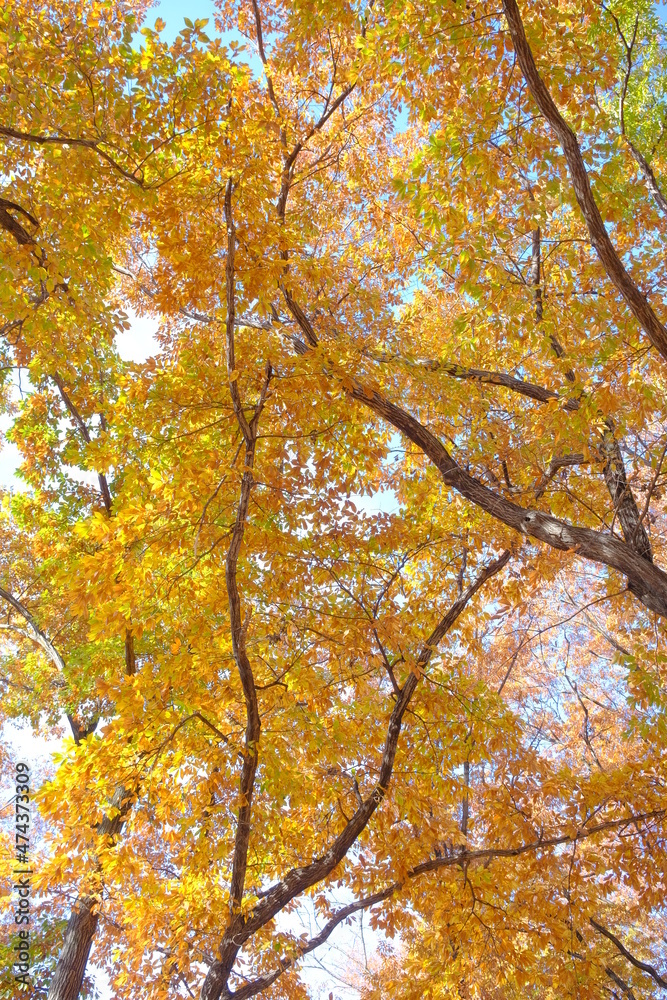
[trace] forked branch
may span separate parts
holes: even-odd
[[[386,794],[390,781],[403,718],[421,676],[438,644],[453,625],[471,599],[488,579],[500,571],[509,562],[510,552],[505,550],[501,556],[487,565],[475,581],[447,611],[423,645],[415,661],[415,667],[406,680],[397,697],[389,720],[377,784],[371,793],[361,801],[356,811],[325,853],[305,866],[293,869],[264,893],[262,898],[246,919],[238,913],[226,932],[217,960],[210,969],[202,988],[202,1000],[216,1000],[223,995],[229,995],[228,981],[236,956],[244,943],[271,920],[293,899],[331,874],[363,831]]]
[[[617,820],[611,820],[571,833],[556,835],[507,848],[493,847],[474,850],[463,849],[425,861],[409,870],[406,879],[392,883],[384,889],[338,909],[319,933],[303,944],[298,945],[296,955],[282,958],[276,968],[245,985],[231,994],[234,1000],[248,1000],[268,987],[297,962],[325,942],[338,925],[355,913],[372,907],[391,898],[402,890],[407,882],[436,871],[451,867],[458,867],[466,870],[469,866],[482,863],[487,864],[494,860],[520,857],[524,855],[552,849],[567,843],[577,842],[636,823],[663,818],[666,811],[661,811],[627,817]],[[638,964],[644,971],[655,970],[643,963]],[[600,928],[592,918],[593,927]],[[612,934],[611,939],[618,943]]]

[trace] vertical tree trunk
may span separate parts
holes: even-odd
[[[82,986],[91,947],[98,924],[98,917],[94,909],[96,902],[95,898],[88,894],[82,894],[74,905],[66,930],[64,942],[49,989],[48,1000],[77,1000]],[[114,838],[121,830],[132,804],[133,794],[123,786],[118,785],[111,800],[112,814],[105,816],[96,827],[97,834],[103,838]],[[99,873],[99,861],[96,867]]]
[[[78,900],[67,924],[64,943],[54,975],[49,988],[48,1000],[77,1000],[80,993],[92,943],[96,931],[98,920],[97,914],[93,912],[94,900],[89,897],[83,897]]]

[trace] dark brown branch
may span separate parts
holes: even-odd
[[[470,762],[468,758],[464,763],[464,784],[465,790],[462,801],[462,815],[460,828],[463,836],[467,838],[469,819],[469,799],[470,777]]]
[[[533,287],[533,295],[535,307],[535,316],[536,322],[540,323],[543,318],[543,301],[541,283],[541,233],[539,225],[533,232],[532,237],[531,276],[531,283]]]
[[[454,378],[501,386],[509,389],[519,394],[540,402],[546,402],[559,399],[558,392],[523,380],[504,373],[465,367],[452,362],[430,360],[414,363],[408,362],[397,356],[374,356],[373,360],[382,362],[396,358],[406,364],[418,366],[426,370],[442,372]]]
[[[125,642],[125,672],[127,676],[133,676],[136,672],[136,658],[134,646],[134,638],[130,629],[126,629]]]
[[[54,373],[53,377],[65,406],[70,413],[83,439],[87,444],[91,444],[91,438],[86,424],[65,388],[64,382],[58,373]],[[130,628],[127,628],[125,638],[125,672],[127,676],[133,676],[136,671],[136,658],[134,644],[134,638]],[[106,475],[102,473],[97,473],[100,491],[107,516],[111,517],[112,509],[112,499]]]
[[[0,136],[38,145],[63,145],[81,147],[95,152],[101,157],[118,173],[126,179],[144,188],[143,179],[134,172],[129,172],[119,164],[107,153],[100,146],[100,142],[79,137],[65,137],[53,135],[46,135],[21,132],[5,126],[0,126]]]
[[[601,934],[614,944],[618,950],[635,968],[646,973],[651,976],[658,986],[667,990],[667,979],[663,978],[653,966],[638,959],[628,951],[618,937],[604,927],[595,918],[589,917],[590,924]]]
[[[180,721],[162,743],[156,748],[145,754],[147,758],[154,757],[153,769],[156,765],[158,759],[162,752],[175,738],[179,731],[194,719],[198,719],[217,736],[220,741],[229,744],[229,738],[222,733],[218,728],[199,711],[195,711]]]
[[[356,81],[347,85],[333,102],[325,109],[317,122],[312,125],[303,138],[297,142],[290,153],[285,157],[281,181],[281,188],[277,208],[278,218],[284,221],[287,201],[293,177],[293,172],[298,156],[311,137],[322,129],[326,123],[352,92],[356,85]]]
[[[73,908],[65,932],[64,943],[49,987],[48,1000],[78,1000],[92,944],[98,924],[99,899],[90,893],[80,896]],[[133,793],[120,784],[116,789],[110,803],[110,812],[95,828],[98,835],[105,839],[115,837],[120,833],[131,808],[134,797]],[[99,863],[95,869],[99,876]]]
[[[225,219],[227,230],[226,291],[227,310],[226,327],[226,356],[229,381],[229,386],[234,412],[247,447],[254,443],[252,433],[244,414],[237,382],[238,378],[235,363],[235,336],[234,332],[235,324],[235,252],[236,242],[235,229],[232,212],[232,200],[233,184],[230,176],[227,182],[225,196]]]
[[[584,456],[580,453],[576,453],[569,455],[555,456],[550,463],[549,468],[540,481],[536,488],[535,495],[535,499],[540,499],[546,490],[547,486],[562,468],[574,467],[584,462]]]
[[[443,617],[424,644],[416,660],[415,669],[408,677],[397,699],[389,721],[377,787],[363,802],[344,829],[324,855],[302,868],[291,870],[283,880],[270,889],[251,915],[244,931],[244,939],[273,917],[286,903],[312,885],[328,876],[340,862],[365,826],[387,792],[391,775],[403,717],[418,683],[419,677],[428,664],[434,651],[474,595],[490,577],[494,575],[507,564],[511,554],[507,551],[484,569],[477,579],[452,606]]]
[[[642,511],[639,517],[639,524],[642,524],[648,513],[651,500],[654,491],[659,477],[661,473],[663,464],[667,455],[667,441],[664,446],[659,459],[657,463],[655,472],[650,483]]]
[[[260,59],[264,67],[267,81],[267,87],[269,98],[277,116],[280,117],[280,111],[274,90],[272,79],[268,67],[268,61],[266,57],[263,40],[263,33],[260,13],[257,0],[252,0],[253,9],[255,20],[256,32],[258,48]],[[281,139],[285,140],[284,128],[281,128]]]
[[[48,1000],[78,1000],[92,944],[98,925],[98,899],[87,894],[82,894],[74,906],[66,928],[64,943],[49,987]],[[124,785],[118,785],[111,800],[112,815],[106,816],[96,828],[98,834],[105,837],[116,836],[120,833],[132,805],[133,796]],[[90,444],[91,438],[86,424],[67,392],[62,378],[57,372],[53,377],[61,396],[85,443]],[[126,628],[124,651],[124,665],[126,675],[131,676],[136,673],[136,658],[133,635],[130,628]],[[107,517],[112,515],[112,500],[105,474],[98,473],[98,479]],[[97,719],[85,731],[72,716],[67,714],[76,744],[95,729]]]
[[[226,560],[226,581],[230,618],[233,653],[241,681],[246,707],[246,722],[245,743],[239,795],[239,803],[230,892],[230,909],[232,920],[237,913],[242,901],[246,875],[253,789],[257,765],[260,734],[260,719],[252,669],[246,650],[245,629],[241,613],[241,602],[236,579],[239,554],[244,536],[250,497],[254,482],[253,474],[257,421],[265,395],[264,391],[251,425],[247,421],[243,411],[235,369],[234,323],[235,313],[235,231],[232,212],[232,181],[229,177],[225,198],[225,218],[227,230],[226,292],[227,298],[226,347],[230,393],[237,420],[245,442],[245,460],[238,509]]]
[[[97,727],[99,719],[95,717],[87,726],[81,725],[77,718],[69,713],[67,713],[67,717],[75,743],[79,745],[81,741],[94,733]]]
[[[506,565],[511,554],[507,551],[484,569],[477,579],[451,607],[433,631],[419,653],[415,665],[396,700],[388,725],[377,786],[360,805],[325,854],[300,868],[293,869],[280,881],[264,892],[261,900],[245,920],[239,913],[226,932],[218,959],[210,969],[202,988],[202,1000],[217,1000],[228,989],[227,982],[237,954],[244,942],[268,922],[293,899],[311,886],[325,879],[337,866],[357,839],[384,798],[390,782],[403,717],[423,671],[428,664],[435,648],[455,622],[470,600],[486,581]]]
[[[62,399],[67,409],[71,415],[84,440],[87,444],[91,444],[91,437],[85,422],[70,397],[65,388],[63,380],[58,373],[54,373],[53,379],[57,386]],[[112,501],[107,479],[103,473],[98,473],[98,481],[102,498],[107,514],[111,515]]]
[[[558,137],[567,161],[576,197],[588,229],[592,244],[609,277],[625,300],[631,311],[653,345],[663,357],[667,360],[667,331],[657,317],[645,296],[637,286],[625,268],[608,234],[593,195],[585,165],[576,136],[561,115],[539,73],[530,47],[528,43],[516,0],[503,0],[503,7],[518,61],[532,95],[539,109]]]
[[[528,843],[509,848],[487,848],[469,851],[463,851],[450,855],[433,858],[414,867],[409,873],[411,878],[446,867],[497,858],[516,857],[526,853],[558,846],[567,843],[574,843],[606,831],[620,829],[647,820],[665,818],[667,810],[663,809],[604,822],[588,827],[583,827],[574,833],[568,833],[546,838],[542,837]]]
[[[605,966],[605,972],[630,1000],[636,1000],[635,994],[629,985],[609,966]]]
[[[294,957],[282,959],[276,969],[259,977],[251,982],[233,992],[230,996],[235,1000],[247,1000],[266,989],[299,960],[319,947],[328,939],[337,926],[354,914],[386,900],[394,894],[398,886],[397,883],[381,891],[339,909],[325,925],[319,933],[298,948],[298,954]]]
[[[232,210],[232,177],[227,182],[225,198],[225,216],[227,236],[226,291],[227,298],[226,351],[230,392],[235,413],[245,444],[245,460],[238,508],[226,561],[226,580],[233,652],[243,691],[246,709],[246,727],[230,891],[230,926],[222,941],[216,962],[211,967],[202,988],[202,1000],[217,999],[227,988],[227,982],[240,945],[235,932],[244,921],[240,911],[245,886],[253,794],[257,765],[261,726],[254,678],[246,647],[245,629],[241,612],[241,601],[236,578],[239,555],[244,536],[250,497],[254,483],[253,472],[257,424],[271,375],[271,368],[267,367],[267,380],[250,425],[244,415],[236,377],[234,331],[235,303],[235,273],[234,268],[236,239]]]
[[[617,570],[627,578],[629,589],[650,609],[663,616],[667,616],[667,574],[639,555],[633,547],[613,536],[573,525],[540,510],[523,508],[490,489],[458,466],[442,443],[425,427],[408,413],[386,399],[376,389],[367,389],[358,383],[351,389],[351,395],[401,432],[427,455],[439,470],[445,482],[491,516],[524,535],[535,538],[554,548],[564,551],[575,551],[585,558]]]
[[[614,506],[615,514],[621,523],[625,540],[644,558],[653,561],[651,545],[646,531],[642,524],[643,518],[639,513],[636,502],[627,478],[620,446],[614,435],[612,422],[608,419],[602,438],[601,450],[605,460],[604,471],[605,481]],[[542,479],[536,490],[536,500],[544,494],[547,485],[559,470],[566,465],[576,465],[583,462],[583,455],[576,455],[553,458],[547,473]],[[537,278],[539,284],[539,253],[540,233],[539,226],[533,235],[533,258],[537,254]],[[559,359],[564,356],[564,351],[556,336],[551,334],[551,343],[554,351]],[[570,370],[565,374],[569,381],[575,382],[575,373]],[[542,301],[540,296],[538,314],[542,319]],[[573,407],[577,400],[568,400],[567,408]]]
[[[592,529],[575,526],[543,511],[523,508],[487,487],[461,468],[434,434],[406,411],[392,403],[374,388],[366,388],[359,380],[351,379],[350,395],[396,428],[425,453],[439,470],[445,482],[491,516],[524,535],[535,538],[552,547],[564,551],[575,551],[585,558],[617,570],[627,578],[628,588],[646,607],[662,616],[667,616],[667,574],[639,555],[632,546],[609,534],[603,534]],[[295,338],[295,350],[301,354],[309,350],[303,342]]]
[[[631,488],[628,482],[620,446],[613,432],[612,423],[608,420],[603,436],[601,450],[606,460],[604,468],[604,478],[626,541],[630,545],[635,549],[640,556],[648,561],[653,562],[652,547]]]
[[[461,850],[431,859],[412,868],[407,874],[408,880],[448,867],[460,867],[465,870],[472,864],[503,858],[518,857],[527,853],[531,853],[590,838],[606,831],[618,829],[647,819],[662,818],[666,810],[656,812],[623,818],[598,824],[589,828],[582,828],[574,834],[566,834],[540,839],[511,848],[486,848],[475,850]],[[254,980],[231,994],[234,1000],[247,1000],[272,984],[299,959],[324,943],[339,924],[354,913],[371,907],[390,898],[404,887],[405,881],[396,881],[382,890],[339,909],[327,923],[320,933],[299,948],[296,957],[282,959],[276,969]]]
[[[15,203],[0,197],[0,226],[12,235],[18,244],[22,246],[33,245],[35,241],[31,234],[9,213],[12,211],[16,211],[23,215],[33,226],[38,227],[38,222],[32,215]]]

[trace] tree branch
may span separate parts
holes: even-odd
[[[52,377],[57,386],[62,399],[67,409],[70,413],[84,440],[87,444],[91,444],[91,437],[85,422],[75,406],[65,388],[63,380],[57,372]],[[111,496],[106,476],[102,473],[97,473],[102,498],[107,514],[111,515],[112,503]]]
[[[46,135],[21,132],[5,126],[0,126],[0,136],[38,145],[63,145],[83,147],[95,152],[101,157],[118,173],[126,179],[143,188],[145,185],[142,177],[138,176],[136,172],[129,172],[119,164],[107,153],[101,148],[98,141],[86,139],[79,137],[65,137],[54,135]]]
[[[618,938],[611,932],[605,928],[594,918],[590,917],[589,922],[596,930],[614,944],[620,953],[636,968],[646,973],[652,977],[658,986],[667,990],[667,979],[663,978],[653,966],[638,959],[629,952]]]
[[[514,377],[505,373],[465,367],[453,362],[431,360],[412,362],[398,355],[376,354],[369,353],[370,358],[378,363],[384,363],[396,360],[410,367],[417,367],[425,370],[441,372],[454,378],[501,386],[527,397],[540,402],[546,402],[559,399],[558,392]]]
[[[528,43],[516,0],[503,0],[503,7],[518,61],[532,95],[539,109],[558,137],[567,161],[576,197],[588,229],[591,241],[609,277],[625,300],[631,311],[653,345],[663,357],[667,360],[667,331],[654,312],[652,308],[625,268],[610,239],[591,189],[588,176],[576,135],[562,117],[539,73],[530,47]]]
[[[238,509],[226,560],[226,581],[231,629],[233,653],[241,681],[246,707],[246,721],[245,742],[239,796],[239,805],[230,890],[230,911],[233,920],[240,908],[244,890],[250,829],[252,798],[257,764],[261,725],[252,668],[247,654],[245,634],[247,623],[242,622],[240,597],[236,578],[239,554],[244,536],[250,497],[254,482],[253,473],[258,418],[265,400],[271,373],[269,365],[265,384],[251,424],[247,421],[243,411],[235,370],[234,324],[235,314],[235,231],[232,213],[232,181],[230,176],[227,183],[225,198],[225,217],[227,229],[226,293],[227,299],[226,345],[230,393],[237,420],[245,442],[245,460]],[[222,964],[231,962],[229,953]]]
[[[640,556],[648,561],[653,562],[652,547],[628,480],[620,446],[614,434],[611,422],[607,420],[603,436],[601,450],[606,460],[604,468],[604,478],[623,532],[626,542],[634,548]]]
[[[410,673],[396,700],[388,725],[378,781],[374,790],[360,805],[325,854],[300,868],[293,869],[264,893],[262,899],[245,920],[240,914],[226,933],[219,959],[210,969],[202,989],[202,1000],[217,1000],[227,988],[227,981],[237,954],[244,942],[274,917],[284,906],[311,886],[325,879],[337,866],[357,839],[384,798],[390,782],[403,717],[421,676],[439,642],[455,622],[470,600],[486,581],[506,565],[511,554],[507,551],[483,569],[477,579],[451,607],[438,624],[424,644],[416,660],[414,671]]]
[[[617,32],[625,50],[626,66],[619,99],[619,120],[621,134],[638,166],[649,191],[661,211],[667,215],[667,202],[660,188],[654,173],[648,162],[640,151],[627,134],[625,123],[625,101],[633,66],[633,58],[632,53],[636,39],[639,22],[639,14],[635,16],[632,39],[628,42],[617,17],[613,12],[605,8],[614,22]]]
[[[324,943],[339,924],[356,912],[369,908],[390,898],[404,888],[406,881],[448,867],[460,867],[465,870],[472,864],[510,857],[518,857],[524,854],[559,846],[569,842],[575,842],[649,818],[663,818],[666,810],[629,817],[620,820],[604,822],[588,829],[582,828],[575,834],[565,834],[538,840],[511,848],[484,848],[476,850],[461,850],[429,860],[410,869],[404,881],[396,881],[382,890],[339,909],[317,935],[298,947],[298,953],[295,957],[283,958],[276,969],[259,977],[231,994],[232,1000],[247,1000],[268,987],[300,959]]]
[[[20,246],[29,246],[34,245],[34,239],[30,233],[10,214],[10,211],[17,211],[30,221],[33,226],[38,227],[38,222],[32,215],[15,203],[0,197],[0,226],[12,235]]]
[[[609,966],[605,966],[605,971],[607,974],[630,1000],[636,1000],[635,994],[629,985]]]
[[[31,614],[23,604],[4,588],[0,587],[0,595],[16,612],[22,616],[27,625],[26,635],[44,651],[54,664],[60,673],[65,672],[65,664],[61,655],[45,634],[37,625]]]
[[[368,388],[358,380],[341,372],[338,376],[343,381],[350,395],[400,431],[430,458],[447,484],[495,519],[526,536],[533,537],[560,551],[575,551],[585,558],[617,570],[627,578],[628,588],[646,607],[667,618],[667,574],[639,555],[632,546],[611,535],[603,534],[592,529],[575,526],[543,511],[522,507],[490,489],[461,468],[434,434],[410,414],[388,400],[376,388]],[[299,314],[292,313],[306,336],[310,335],[317,344],[312,325],[304,326],[299,320]],[[294,347],[298,354],[307,353],[308,346],[294,337]]]
[[[627,542],[592,529],[575,526],[540,510],[526,509],[494,492],[465,471],[456,463],[442,443],[425,427],[408,413],[386,399],[376,389],[368,389],[358,382],[354,382],[350,391],[352,396],[395,427],[422,450],[435,464],[445,482],[491,516],[524,535],[532,537],[562,551],[575,551],[583,557],[617,570],[627,578],[629,588],[646,607],[663,616],[667,616],[667,574],[639,555]]]

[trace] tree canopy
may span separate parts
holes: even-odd
[[[67,1000],[91,993],[91,967],[105,969],[115,998],[306,998],[305,960],[362,911],[382,943],[358,984],[365,999],[650,998],[667,989],[667,509],[667,40],[657,5],[645,0],[218,0],[215,25],[191,19],[170,44],[142,0],[6,0],[0,22],[0,400],[21,458],[21,485],[0,493],[1,720],[69,734],[37,798],[41,828],[33,850],[32,995]],[[148,318],[157,331],[155,352],[143,363],[124,360],[117,341],[132,317]],[[10,933],[14,826],[4,825],[6,926]]]

